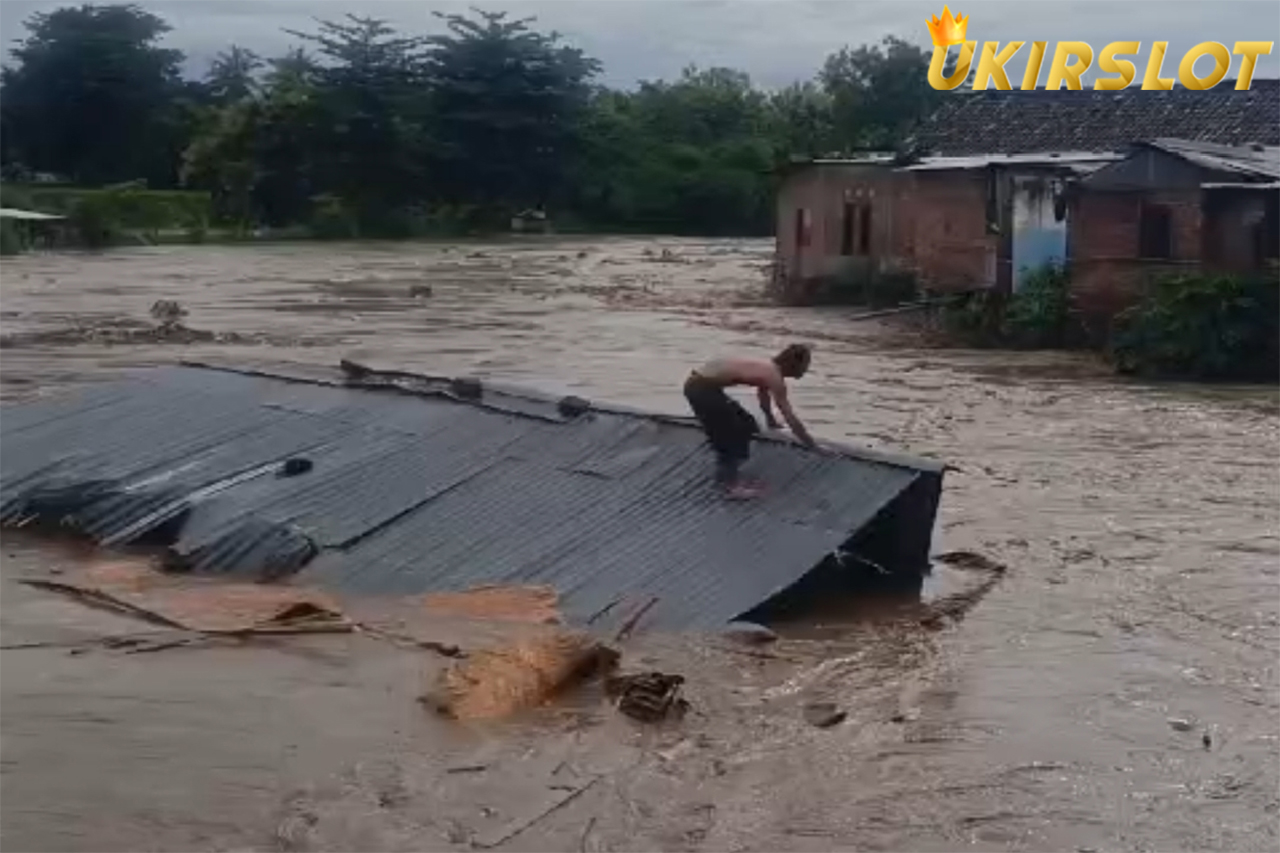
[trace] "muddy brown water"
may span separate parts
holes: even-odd
[[[643,730],[585,700],[500,729],[445,726],[412,702],[432,661],[357,638],[129,655],[32,648],[3,651],[3,845],[5,849],[464,849],[472,843],[522,850],[1274,850],[1278,844],[1280,549],[1277,462],[1280,410],[1275,389],[1142,385],[1117,381],[1088,356],[928,349],[888,322],[849,323],[853,310],[778,309],[761,298],[768,242],[614,239],[415,245],[188,247],[7,259],[0,274],[0,393],[12,400],[183,356],[334,362],[345,355],[441,374],[474,374],[680,413],[680,382],[696,361],[726,351],[769,353],[794,338],[817,343],[813,373],[794,390],[796,409],[821,438],[937,456],[951,462],[934,549],[977,551],[1009,567],[1002,580],[946,624],[922,625],[909,601],[826,613],[788,632],[766,656],[717,640],[649,636],[626,652],[635,663],[687,674],[694,712],[682,725]],[[11,539],[5,547],[4,644],[123,630],[118,620],[13,584],[12,577],[56,559]],[[157,298],[181,301],[187,327],[228,337],[160,343],[93,330],[137,328]],[[803,705],[835,701],[849,718],[828,730],[806,724]],[[967,581],[944,573],[939,596]]]

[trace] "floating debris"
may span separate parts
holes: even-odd
[[[681,717],[688,711],[688,703],[679,695],[685,680],[683,676],[665,674],[657,671],[612,677],[606,681],[606,692],[614,701],[619,711],[641,722],[658,722],[670,716]]]
[[[420,701],[441,715],[456,719],[499,719],[542,704],[572,687],[616,666],[619,654],[585,634],[563,631],[555,631],[517,641],[508,647],[479,650],[444,670],[435,685]]]
[[[173,324],[189,314],[188,310],[175,300],[157,300],[152,306],[149,313],[154,318],[166,324]]]
[[[818,702],[806,705],[803,712],[806,722],[818,728],[829,728],[844,722],[847,717],[847,713],[839,708],[835,703],[827,702]]]

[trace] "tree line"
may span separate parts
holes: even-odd
[[[45,174],[87,188],[141,180],[151,189],[196,188],[210,192],[221,221],[278,227],[305,224],[320,235],[406,236],[435,229],[500,227],[513,213],[533,208],[588,229],[715,235],[771,233],[774,168],[789,158],[895,147],[941,95],[926,84],[927,52],[899,38],[839,51],[827,58],[813,79],[768,92],[734,69],[688,67],[676,81],[647,81],[625,91],[598,84],[602,64],[530,19],[490,11],[437,15],[438,31],[422,35],[401,33],[382,20],[352,15],[291,34],[299,45],[280,57],[264,57],[235,44],[218,54],[203,79],[183,79],[184,54],[160,44],[171,28],[161,17],[133,5],[81,5],[32,15],[0,83],[0,167],[7,182],[23,182]]]

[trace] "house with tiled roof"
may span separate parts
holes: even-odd
[[[1137,269],[1167,269],[1167,265],[1139,262],[1140,207],[1134,199],[1176,178],[1181,196],[1178,216],[1170,218],[1185,266],[1206,263],[1235,269],[1254,268],[1270,250],[1262,237],[1251,236],[1248,252],[1238,239],[1228,250],[1233,223],[1249,223],[1249,235],[1260,234],[1273,221],[1265,189],[1213,188],[1218,183],[1258,184],[1246,163],[1267,162],[1280,147],[1280,80],[1256,80],[1249,90],[1237,91],[1229,80],[1208,91],[1174,90],[952,92],[909,141],[910,156],[823,160],[793,165],[783,178],[778,197],[777,267],[781,291],[800,301],[835,280],[872,278],[887,271],[909,271],[927,291],[946,292],[986,289],[1017,292],[1036,268],[1088,259],[1088,296],[1114,292],[1117,299],[1093,299],[1099,309],[1112,310],[1132,291]],[[1146,186],[1106,189],[1111,206],[1102,226],[1103,187],[1107,180],[1159,160]],[[1091,234],[1113,234],[1106,263]],[[1117,277],[1120,267],[1130,271],[1123,287]],[[1184,163],[1191,172],[1169,164],[1169,157]],[[1223,219],[1227,196],[1234,213]],[[1089,184],[1092,201],[1085,201],[1084,186]]]
[[[1275,268],[1280,259],[1280,144],[1228,145],[1174,138],[1152,140],[1132,145],[1125,157],[1095,171],[1071,187],[1068,218],[1072,291],[1078,308],[1087,315],[1106,318],[1133,301],[1159,276],[1202,270],[1248,275]]]
[[[1176,139],[1238,146],[1256,143],[1268,146],[1280,146],[1280,79],[1255,79],[1248,90],[1236,91],[1234,81],[1224,81],[1208,91],[1192,91],[1180,86],[1168,91],[1148,91],[1134,86],[1118,91],[984,91],[956,90],[945,99],[944,104],[919,127],[909,145],[924,155],[945,156],[1037,153],[1051,151],[1120,151],[1134,143],[1156,139]]]

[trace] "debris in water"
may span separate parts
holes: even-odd
[[[804,709],[804,718],[810,724],[819,728],[828,728],[839,724],[847,718],[847,712],[840,709],[835,703],[827,702],[820,702],[807,704]]]
[[[409,288],[409,295],[413,298],[423,298],[433,296],[433,288],[429,285],[414,285]]]
[[[510,586],[484,585],[461,592],[431,594],[424,596],[423,601],[426,610],[440,614],[485,619],[551,624],[561,624],[562,620],[559,610],[559,596],[554,588],[547,586]]]
[[[682,717],[688,709],[688,703],[679,695],[684,682],[684,676],[666,674],[659,672],[647,672],[608,678],[605,686],[606,692],[615,702],[617,708],[623,713],[642,722],[656,722],[671,716]]]
[[[518,641],[509,647],[479,650],[444,670],[436,684],[420,701],[443,715],[457,719],[495,719],[509,716],[517,711],[539,705],[577,684],[616,666],[619,654],[585,634],[562,631],[556,631]]]
[[[1169,718],[1168,723],[1175,731],[1184,732],[1191,731],[1194,726],[1192,722],[1188,720],[1179,718]]]
[[[79,577],[56,581],[25,578],[23,584],[71,596],[86,604],[127,614],[168,627],[208,634],[229,635],[318,632],[351,632],[355,626],[341,614],[336,603],[322,594],[296,587],[284,587],[247,583],[216,583],[192,585],[185,581],[176,581],[146,566],[120,562],[109,562],[90,567]]]
[[[188,315],[188,310],[175,300],[157,300],[152,306],[149,313],[154,318],[166,324],[175,324],[183,317]]]
[[[277,473],[277,477],[290,477],[297,476],[312,470],[315,464],[309,459],[301,457],[294,457],[284,461]]]

